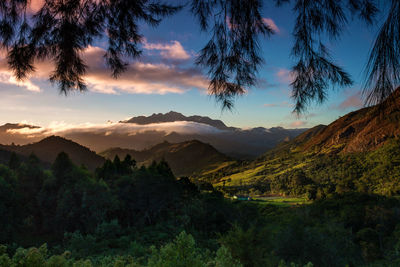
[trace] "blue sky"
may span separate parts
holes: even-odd
[[[103,123],[107,121],[119,121],[133,116],[146,115],[173,110],[188,115],[201,115],[223,120],[227,125],[246,128],[259,126],[266,127],[282,126],[290,128],[309,127],[319,124],[328,124],[339,117],[353,110],[360,108],[361,103],[359,91],[362,87],[363,69],[377,29],[373,27],[368,27],[357,20],[352,21],[340,40],[328,44],[334,59],[350,73],[355,83],[353,87],[330,92],[328,101],[324,104],[311,106],[307,114],[299,118],[291,113],[293,103],[290,97],[289,70],[294,62],[290,57],[290,52],[293,41],[291,34],[293,26],[293,17],[290,6],[276,8],[271,5],[264,8],[263,16],[276,25],[278,32],[270,38],[262,39],[261,44],[266,64],[260,69],[259,77],[263,82],[257,88],[253,88],[245,95],[238,98],[233,111],[221,111],[221,107],[206,92],[204,86],[206,79],[193,63],[196,54],[207,41],[208,33],[202,33],[191,15],[185,10],[174,16],[164,20],[156,29],[143,24],[142,33],[146,38],[143,48],[144,53],[141,61],[136,63],[119,81],[113,81],[103,69],[98,67],[103,45],[101,40],[88,50],[87,60],[93,68],[89,72],[89,91],[84,93],[73,93],[66,97],[60,94],[46,79],[46,73],[50,68],[48,64],[38,64],[38,73],[29,82],[22,85],[16,85],[4,66],[4,57],[1,61],[0,84],[0,123],[13,122],[27,122],[42,126],[46,126],[55,121],[61,121],[72,124],[87,123]]]

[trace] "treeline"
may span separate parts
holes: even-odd
[[[44,169],[38,159],[33,155],[21,162],[14,153],[7,165],[0,165],[0,242],[6,246],[0,246],[0,266],[247,266],[346,266],[368,266],[400,262],[400,224],[399,201],[394,198],[355,194],[337,194],[331,198],[305,206],[282,208],[226,199],[221,193],[208,186],[205,191],[186,178],[176,179],[165,162],[154,163],[147,167],[137,167],[135,161],[128,156],[121,161],[117,156],[113,161],[109,160],[93,174],[83,166],[74,166],[66,153],[61,153],[49,169]]]

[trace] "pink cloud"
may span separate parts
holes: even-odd
[[[350,94],[350,92],[349,92],[344,93],[347,95],[345,100],[340,103],[337,108],[339,109],[356,108],[361,108],[363,105],[362,95],[360,91],[357,91],[357,92]]]
[[[275,74],[279,81],[286,84],[289,84],[293,82],[295,78],[293,74],[290,70],[284,68],[280,68]]]
[[[279,28],[274,21],[270,18],[263,18],[263,22],[271,28],[274,32],[279,34],[281,32]]]
[[[267,107],[279,107],[279,104],[268,103],[270,104],[265,104],[262,106]]]
[[[288,101],[284,101],[280,103],[271,103],[265,104],[262,106],[267,107],[292,107],[292,103],[291,105]]]
[[[297,128],[304,127],[309,123],[306,121],[302,121],[298,120],[293,122],[290,124],[290,127]]]
[[[173,41],[169,44],[155,43],[149,43],[145,40],[143,47],[144,49],[149,50],[159,50],[162,57],[166,59],[181,60],[185,60],[190,58],[190,56],[188,52],[187,53],[179,41]]]

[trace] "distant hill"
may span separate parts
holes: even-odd
[[[127,123],[133,123],[141,125],[169,122],[184,121],[195,122],[209,125],[221,130],[233,130],[237,128],[232,127],[228,127],[220,120],[215,120],[208,117],[200,116],[196,115],[192,116],[186,116],[177,112],[171,111],[165,114],[161,113],[154,113],[148,117],[144,116],[140,116],[134,117],[128,120],[122,121],[120,122]]]
[[[24,156],[28,156],[33,152],[41,161],[49,163],[53,163],[57,156],[61,152],[66,152],[74,163],[78,165],[84,164],[88,169],[93,170],[103,164],[104,158],[98,155],[94,152],[83,146],[70,140],[61,137],[55,136],[50,136],[38,142],[30,144],[24,145],[0,145],[0,150],[10,151]]]
[[[216,150],[215,148],[208,144],[206,144],[196,140],[193,140],[180,143],[174,143],[164,142],[154,146],[149,149],[140,151],[128,149],[116,148],[111,148],[99,154],[106,158],[113,159],[117,154],[122,160],[128,153],[136,160],[139,165],[149,165],[153,161],[159,161],[164,158],[168,163],[176,176],[187,176],[192,174],[197,171],[203,170],[229,160],[229,158]]]

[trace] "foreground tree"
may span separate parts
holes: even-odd
[[[143,37],[140,33],[139,22],[143,22],[156,27],[162,19],[175,13],[187,5],[198,20],[201,30],[210,33],[210,39],[199,54],[196,63],[206,69],[210,81],[209,90],[224,107],[230,108],[235,98],[256,84],[258,72],[263,63],[260,53],[259,37],[273,35],[273,29],[263,21],[261,13],[265,1],[257,0],[191,0],[181,1],[182,5],[177,5],[172,1],[143,0],[139,1],[119,0],[43,0],[40,9],[34,13],[29,7],[32,0],[2,0],[0,4],[0,40],[2,48],[6,49],[8,65],[17,79],[24,79],[35,70],[35,61],[47,59],[55,62],[55,69],[49,78],[64,94],[71,90],[87,90],[84,78],[87,68],[81,56],[84,50],[97,39],[107,39],[108,45],[104,58],[115,79],[126,69],[129,59],[133,60],[139,57],[141,53],[140,47]],[[357,16],[367,24],[371,24],[379,12],[378,3],[387,17],[382,26],[370,55],[366,70],[365,96],[368,104],[380,103],[392,93],[400,81],[400,21],[400,0],[389,0],[382,3],[376,0],[269,0],[276,5],[292,4],[296,19],[293,35],[295,40],[292,53],[297,62],[292,69],[293,83],[293,97],[296,102],[295,111],[302,112],[313,102],[323,102],[326,98],[328,90],[334,86],[348,86],[352,84],[351,77],[329,57],[329,53],[322,40],[339,38],[353,16]]]

